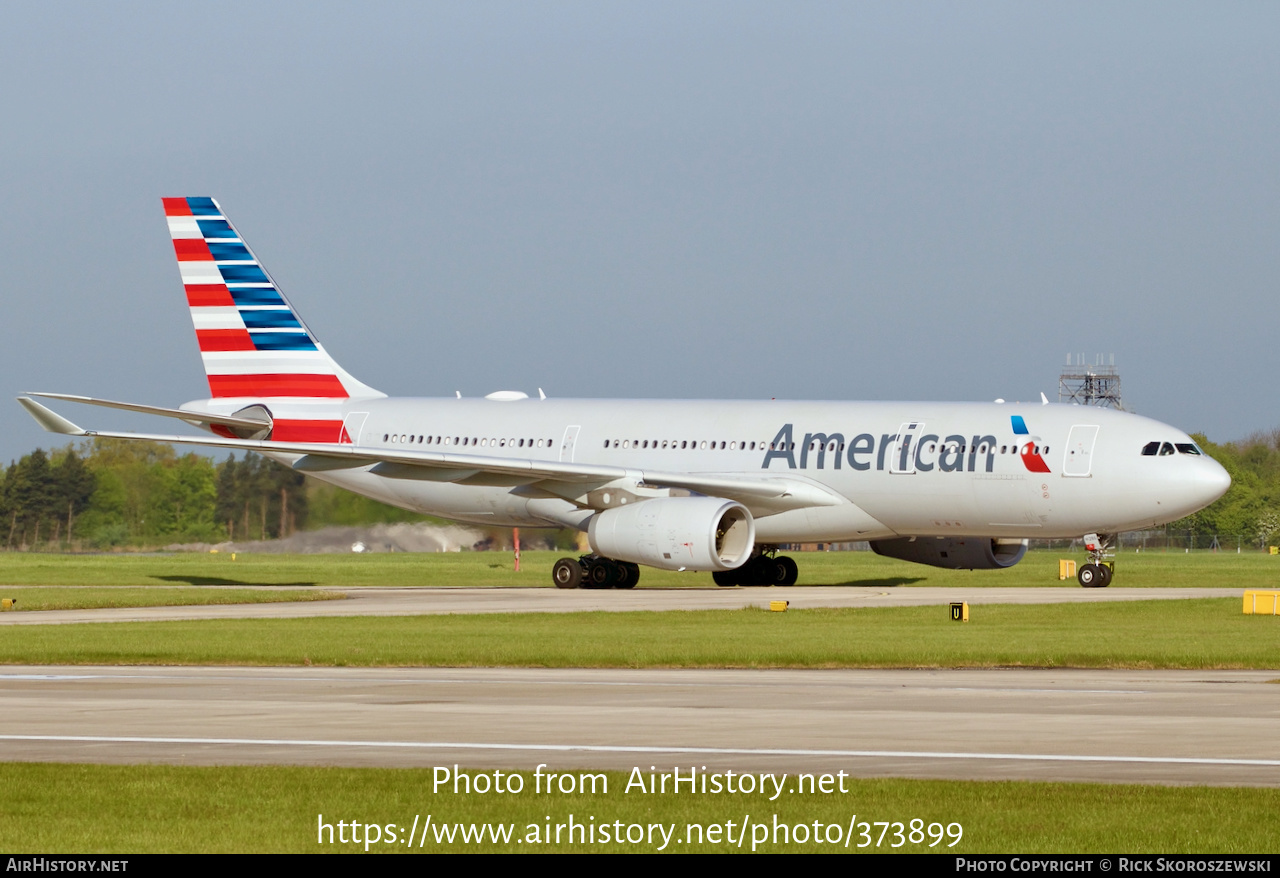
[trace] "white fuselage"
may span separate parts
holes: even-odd
[[[277,401],[271,409],[275,419],[334,419],[343,421],[354,445],[369,447],[625,467],[627,478],[595,486],[591,499],[558,497],[541,490],[534,479],[503,479],[484,472],[389,476],[368,466],[310,474],[339,486],[405,508],[466,522],[507,526],[580,526],[580,512],[672,492],[645,489],[645,471],[789,478],[818,486],[840,497],[834,504],[755,513],[757,542],[842,541],[908,536],[982,535],[1006,538],[1045,538],[1140,529],[1178,519],[1212,502],[1229,487],[1229,476],[1215,460],[1194,451],[1193,439],[1175,428],[1140,416],[1101,408],[1057,405],[917,402],[698,401],[532,399],[528,400],[386,398],[337,402]],[[244,401],[207,399],[184,407],[228,414]],[[1151,441],[1182,449],[1161,455],[1141,453]]]

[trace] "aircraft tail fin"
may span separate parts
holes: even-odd
[[[213,398],[300,398],[321,399],[374,398],[386,396],[352,377],[328,355],[212,198],[205,197],[163,198],[164,208],[201,353]]]

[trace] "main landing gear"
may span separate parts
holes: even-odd
[[[614,560],[593,553],[576,558],[562,558],[553,565],[552,576],[555,587],[565,589],[588,588],[634,588],[639,579],[640,569],[636,563]],[[798,580],[798,566],[791,557],[767,553],[757,555],[735,570],[713,572],[713,579],[718,586],[792,586]]]
[[[552,570],[553,581],[557,588],[569,589],[580,588],[616,588],[627,589],[634,588],[640,576],[639,566],[631,562],[613,560],[596,554],[588,554],[577,559],[563,558],[557,561]]]
[[[1078,569],[1077,577],[1081,586],[1087,588],[1101,588],[1109,585],[1113,577],[1113,564],[1104,563],[1106,559],[1115,557],[1111,551],[1113,535],[1106,534],[1100,535],[1091,533],[1084,536],[1084,544],[1088,553],[1089,561]]]
[[[791,557],[774,554],[770,552],[754,556],[739,568],[727,571],[717,571],[712,574],[714,582],[719,586],[793,586],[798,578],[798,565]]]

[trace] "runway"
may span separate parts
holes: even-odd
[[[1273,744],[1280,719],[1280,672],[1036,670],[954,671],[650,670],[8,667],[0,669],[0,758],[7,760],[198,764],[288,764],[405,767],[461,764],[473,768],[630,768],[707,766],[718,770],[846,773],[856,777],[1027,779],[1152,783],[1280,786],[1280,757]]]
[[[287,764],[410,767],[458,764],[474,768],[616,768],[688,765],[734,771],[845,772],[856,777],[1023,779],[1280,786],[1280,756],[1270,744],[1280,716],[1280,671],[1247,672],[1048,670],[650,670],[0,667],[0,760],[200,764]],[[518,612],[733,609],[785,598],[796,608],[942,605],[948,603],[1053,603],[1239,596],[1239,589],[841,587],[640,589],[630,591],[428,588],[350,589],[348,599],[321,602],[3,613],[0,625],[192,619]]]
[[[552,588],[345,588],[346,600],[279,603],[8,612],[0,614],[0,626],[14,625],[242,618],[280,618],[468,613],[702,610],[768,606],[770,600],[789,600],[793,608],[838,607],[942,606],[962,600],[973,606],[997,603],[1034,604],[1180,599],[1242,596],[1240,588],[1124,588],[1084,589],[1077,586],[1018,588],[868,586],[821,586],[778,588],[679,588],[620,590],[563,590]]]

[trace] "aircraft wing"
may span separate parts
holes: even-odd
[[[301,472],[319,472],[367,467],[382,477],[461,483],[543,487],[549,494],[570,499],[615,482],[641,487],[676,488],[740,502],[755,514],[768,514],[807,507],[844,505],[849,500],[816,483],[789,477],[654,471],[604,465],[359,446],[342,444],[286,442],[231,438],[85,430],[30,397],[18,397],[18,401],[46,431],[67,435],[158,442],[301,456],[292,465]],[[154,407],[116,404],[111,406],[155,414]],[[85,398],[48,394],[40,395],[83,402]],[[189,413],[163,409],[184,420]]]

